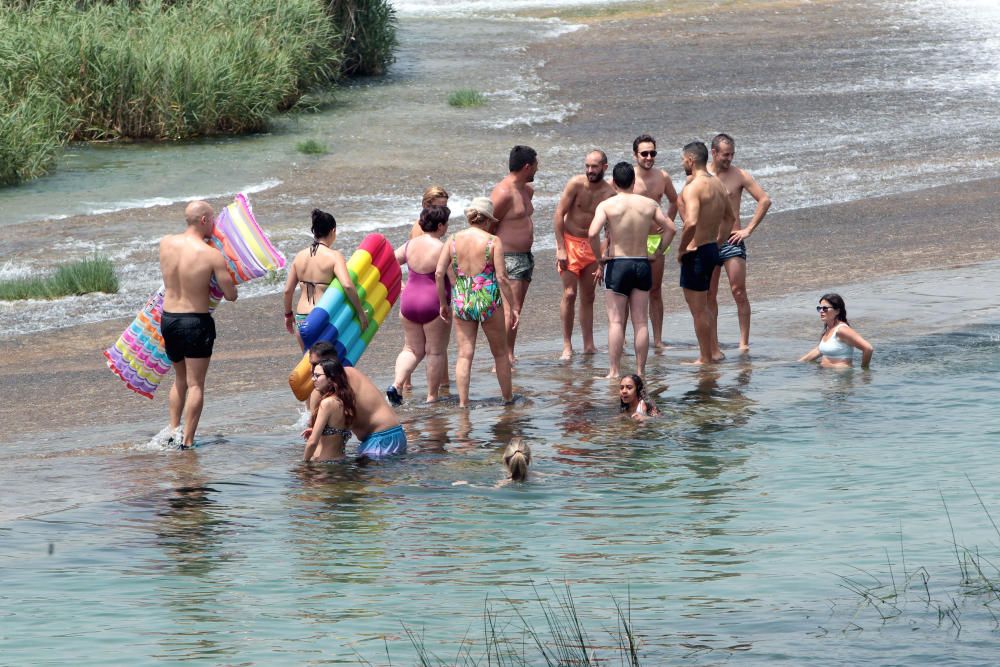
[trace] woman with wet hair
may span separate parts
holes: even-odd
[[[503,456],[503,462],[511,480],[516,481],[526,481],[528,473],[528,468],[531,462],[531,450],[528,444],[520,437],[513,437],[505,449]]]
[[[816,309],[824,328],[818,345],[798,360],[805,362],[820,359],[820,365],[825,368],[848,368],[853,366],[854,350],[861,350],[861,368],[868,368],[873,354],[873,346],[850,327],[847,317],[846,305],[842,297],[835,293],[829,293],[822,296]]]
[[[658,416],[660,412],[653,402],[647,397],[642,378],[635,374],[622,376],[619,383],[620,412],[629,415],[632,419],[640,421],[650,416]]]
[[[355,310],[362,332],[367,328],[368,320],[342,254],[333,248],[336,237],[336,221],[333,215],[315,208],[312,212],[312,227],[313,241],[310,246],[297,254],[289,267],[284,293],[284,320],[287,331],[297,337],[300,348],[304,348],[301,331],[308,315],[335,277],[340,281],[346,297]],[[293,296],[297,286],[301,286],[298,300],[293,310]]]

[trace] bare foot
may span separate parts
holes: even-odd
[[[561,360],[569,360],[573,355],[573,351],[571,346],[564,346],[560,357],[558,358]]]
[[[738,348],[740,352],[749,352],[750,348],[749,344],[744,345],[742,343]]]
[[[585,355],[590,355],[597,354],[598,350],[596,346],[590,345],[592,346],[585,347],[583,351],[584,356]]]
[[[717,363],[722,361],[726,359],[725,354],[724,354],[720,352],[718,355],[713,355],[712,360],[713,363]]]
[[[654,342],[654,349],[669,349],[670,347],[666,342],[666,341],[661,340]]]
[[[602,378],[597,379],[607,379],[618,380],[620,375],[617,370],[611,370],[607,375]]]
[[[682,365],[698,366],[703,365],[710,362],[705,362],[699,357],[697,360],[681,362]]]

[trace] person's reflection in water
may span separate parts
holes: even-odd
[[[423,419],[412,421],[408,424],[412,431],[421,434],[419,441],[419,449],[424,452],[444,453],[448,451],[451,440],[449,436],[449,421],[450,415],[441,411],[434,411],[425,414]],[[462,414],[468,415],[468,411],[464,410]]]

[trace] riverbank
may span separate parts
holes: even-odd
[[[748,291],[753,301],[779,298],[791,292],[821,292],[833,285],[852,284],[860,291],[875,278],[909,272],[968,265],[1000,258],[995,247],[987,243],[1000,209],[997,195],[1000,179],[983,180],[846,203],[773,213],[749,242]],[[119,434],[125,424],[134,428],[133,442],[153,433],[165,418],[169,376],[153,402],[131,393],[106,368],[100,352],[114,341],[131,318],[60,329],[41,335],[20,335],[4,338],[5,355],[0,363],[0,393],[9,398],[0,403],[0,418],[6,426],[1,440],[9,442],[39,435],[110,427]],[[288,373],[298,360],[294,340],[283,330],[281,295],[273,294],[222,305],[217,316],[219,337],[209,376],[206,423],[214,428],[241,429],[238,423],[219,424],[211,415],[213,402],[245,394],[248,413],[253,411],[253,396],[276,391],[285,398],[287,414],[293,415],[297,405],[289,392],[281,394]],[[534,343],[533,359],[557,359],[560,349],[558,310],[561,289],[551,250],[537,253],[535,276],[522,319],[519,345]],[[393,364],[403,339],[395,309],[358,365],[381,386],[390,383]],[[689,345],[695,340],[676,280],[677,268],[669,264],[663,288],[668,315],[680,313],[681,326],[667,328],[664,335],[672,344]],[[488,374],[477,374],[473,384],[473,396],[493,396],[496,388]],[[594,318],[599,340],[605,340],[607,324],[600,290]],[[733,308],[723,280],[721,306],[724,317]],[[531,360],[525,358],[520,375],[515,373],[515,386],[530,375]],[[122,213],[105,221],[108,226],[135,223]],[[808,344],[813,330],[783,332]],[[483,343],[477,353],[477,366],[486,366],[489,356]],[[720,331],[723,344],[734,342],[737,331]],[[606,364],[606,352],[592,361],[598,369]],[[422,367],[415,376],[418,389],[424,384]],[[815,221],[823,220],[822,233],[816,232]],[[179,220],[182,207],[171,210]],[[59,407],[55,415],[43,406]]]

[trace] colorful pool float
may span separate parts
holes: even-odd
[[[160,328],[164,290],[162,286],[147,299],[145,305],[115,343],[104,352],[108,367],[133,391],[150,399],[171,366],[166,354]],[[233,203],[224,208],[217,217],[211,241],[225,256],[230,273],[237,285],[264,276],[285,266],[286,260],[282,253],[274,247],[255,219],[248,200],[243,194],[238,194]],[[214,310],[223,297],[222,291],[213,281],[210,293],[210,310]]]
[[[347,299],[339,280],[334,279],[303,323],[301,333],[306,348],[321,340],[333,343],[343,364],[354,366],[400,296],[402,275],[391,245],[382,234],[375,233],[367,235],[346,264],[368,319],[368,326],[363,332],[353,307]],[[289,376],[289,384],[298,400],[305,400],[313,389],[308,351]]]

